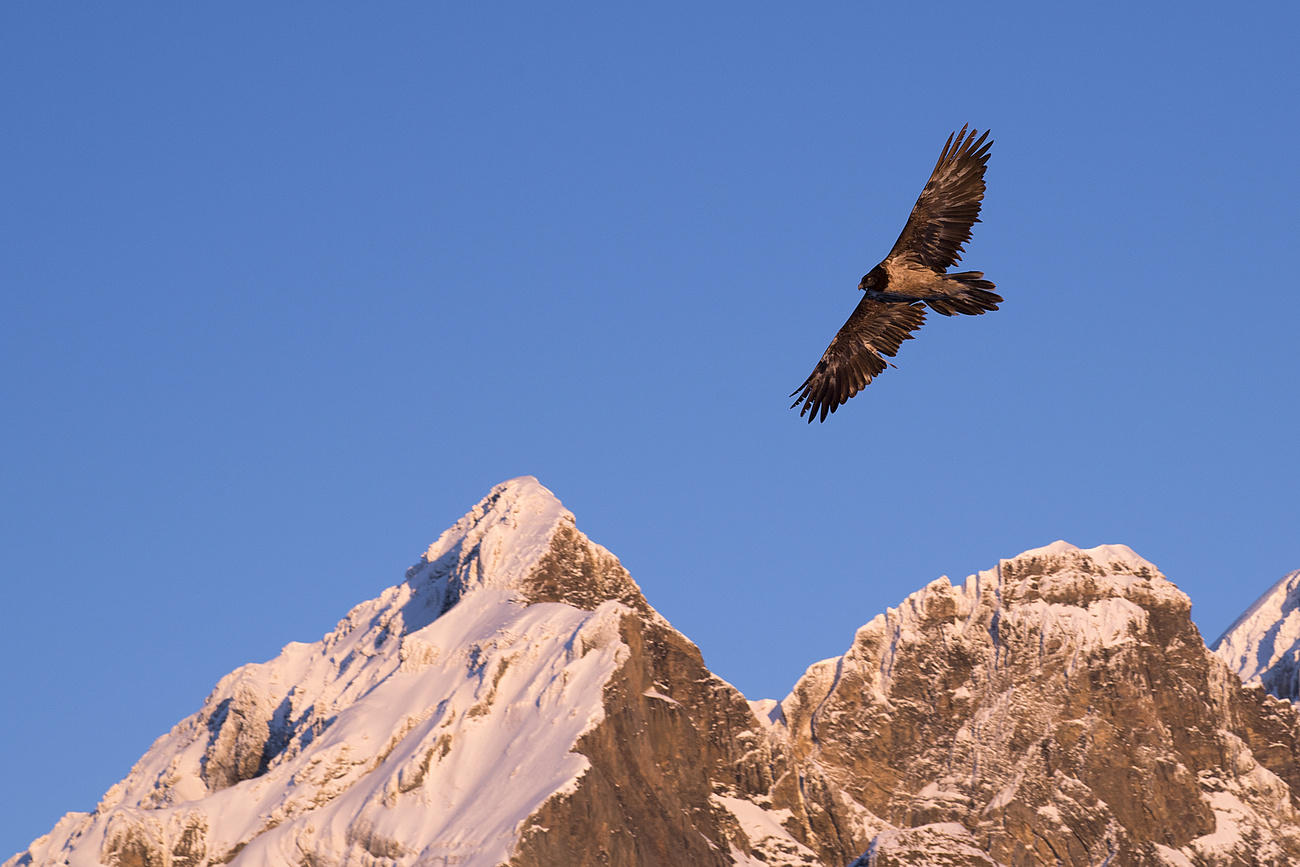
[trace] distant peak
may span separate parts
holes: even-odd
[[[1294,700],[1300,699],[1300,569],[1286,574],[1268,589],[1232,623],[1211,647],[1246,683],[1262,683],[1269,692],[1278,697]]]
[[[1228,627],[1215,644],[1220,644],[1241,626],[1253,620],[1258,620],[1262,612],[1265,619],[1275,620],[1300,607],[1300,569],[1285,575],[1266,590]]]

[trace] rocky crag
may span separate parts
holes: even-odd
[[[268,663],[245,666],[222,679],[199,711],[161,737],[92,813],[73,813],[5,864],[134,867],[425,865],[540,867],[595,865],[1181,865],[1300,863],[1300,722],[1290,704],[1243,683],[1205,644],[1189,619],[1190,601],[1147,562],[1120,545],[1081,550],[1061,542],[1018,555],[955,586],[942,577],[859,629],[845,655],[813,664],[784,700],[752,702],[707,670],[696,647],[655,612],[614,556],[578,532],[572,515],[534,478],[503,483],[434,543],[401,583],[353,609],[327,637],[313,644],[291,644]]]

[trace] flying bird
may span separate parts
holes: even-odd
[[[992,291],[995,287],[980,271],[945,272],[959,261],[978,217],[985,188],[984,176],[991,146],[987,131],[975,138],[979,130],[963,130],[950,136],[901,233],[888,255],[863,277],[859,285],[863,297],[807,379],[790,396],[797,396],[791,408],[802,405],[799,415],[822,421],[867,385],[889,365],[884,356],[894,357],[903,341],[924,323],[926,306],[944,316],[959,314],[977,315],[997,309],[1003,299]]]

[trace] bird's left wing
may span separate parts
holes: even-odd
[[[814,370],[805,381],[791,396],[798,396],[790,408],[803,404],[800,416],[808,414],[810,424],[814,417],[821,421],[872,381],[874,377],[883,371],[887,363],[882,356],[894,357],[903,340],[912,338],[912,333],[924,323],[925,309],[919,304],[876,301],[865,295],[832,341]]]
[[[899,237],[886,259],[905,256],[941,273],[960,260],[964,244],[971,238],[971,228],[978,218],[985,189],[984,176],[992,143],[987,130],[976,139],[977,130],[963,129],[949,138]]]

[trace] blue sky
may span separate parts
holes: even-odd
[[[0,105],[4,110],[0,272],[0,488],[6,627],[0,635],[0,760],[5,768],[0,857],[23,847],[67,810],[89,810],[157,736],[195,709],[221,674],[327,632],[349,607],[391,585],[439,533],[502,479],[533,473],[577,513],[580,528],[621,556],[653,604],[700,646],[709,665],[752,698],[781,696],[810,662],[844,651],[858,625],[942,573],[957,578],[1059,537],[1083,546],[1124,542],[1158,565],[1194,599],[1194,616],[1209,641],[1282,573],[1299,567],[1296,220],[1295,8],[1290,4],[1220,5],[894,4],[657,4],[639,9],[509,4],[39,4],[0,6]],[[965,122],[994,130],[986,206],[963,264],[986,272],[1007,302],[992,316],[931,320],[878,381],[823,425],[804,425],[784,397],[805,377],[858,299],[857,281],[891,246],[947,134]]]

